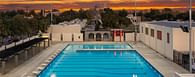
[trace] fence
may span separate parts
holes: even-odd
[[[173,61],[178,64],[182,66],[184,68],[188,70],[189,68],[189,54],[187,53],[181,52],[174,50],[173,53]]]

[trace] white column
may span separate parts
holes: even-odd
[[[15,62],[17,66],[18,64],[18,55],[15,55]]]
[[[101,41],[104,41],[103,37],[104,38],[102,33],[101,35]]]
[[[32,54],[35,55],[35,48],[36,47],[32,46]]]
[[[5,71],[6,65],[6,61],[2,61],[2,72],[3,74],[7,71]]]
[[[28,57],[28,50],[26,49],[24,50],[25,54],[25,58],[27,61]]]
[[[94,41],[96,41],[96,34],[94,34]]]
[[[44,49],[46,45],[45,44],[45,40],[43,41],[44,43]]]
[[[38,43],[39,52],[41,49],[41,45],[40,44],[42,43]]]

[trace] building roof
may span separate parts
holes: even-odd
[[[187,22],[183,22],[179,21],[181,22],[177,21],[152,21],[154,22],[149,22],[149,24],[152,24],[162,26],[174,28],[178,28],[182,25],[183,26],[188,26],[190,24]],[[193,22],[192,27],[195,27],[195,22]]]

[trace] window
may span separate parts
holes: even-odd
[[[148,28],[145,28],[145,32],[147,36],[148,34]]]
[[[154,37],[154,29],[151,29],[151,36]]]
[[[171,34],[167,33],[167,43],[170,43],[170,35]]]
[[[162,40],[162,31],[157,31],[157,39]]]

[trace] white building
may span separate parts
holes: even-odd
[[[150,47],[159,53],[171,60],[173,60],[173,51],[176,51],[184,53],[188,53],[189,49],[189,33],[183,32],[181,28],[179,27],[182,25],[188,25],[188,23],[186,22],[167,21],[166,21],[156,21],[152,22],[142,22],[140,25],[140,41],[147,45],[149,47]],[[193,51],[195,51],[195,23],[193,23],[192,34],[193,34],[192,38],[193,36]]]
[[[81,24],[69,24],[67,25],[63,24],[65,25],[59,24],[57,25],[51,25],[48,30],[49,33],[51,33],[50,38],[51,36],[52,41],[67,41],[65,42],[70,41],[83,41],[83,34],[81,32],[81,28],[82,30]]]

